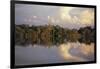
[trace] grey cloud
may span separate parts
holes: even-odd
[[[44,17],[44,18],[48,16],[52,16],[56,14],[56,13],[59,8],[55,6],[52,7],[51,5],[50,7],[48,6],[34,5],[18,4],[16,4],[15,9],[15,19],[16,17],[15,21],[17,25],[19,23],[20,25],[21,21],[22,23],[24,19],[27,18],[28,18],[35,15],[35,16]]]

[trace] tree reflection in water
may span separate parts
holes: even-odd
[[[29,27],[28,25],[16,25],[15,41],[15,46],[21,46],[26,47],[30,45],[33,46],[39,46],[43,47],[48,48],[56,46],[59,51],[60,57],[61,55],[63,59],[68,61],[71,62],[86,61],[93,61],[94,59],[94,38],[95,34],[94,36],[95,31],[94,29],[90,27],[80,28],[79,30],[73,29],[72,30],[59,27],[60,26],[50,26],[52,25],[40,26],[36,27],[36,26]]]
[[[48,45],[58,45],[68,42],[75,42],[80,41],[78,42],[82,43],[91,44],[89,43],[94,42],[95,31],[94,28],[88,27],[80,28],[79,30],[75,29],[71,29],[63,28],[57,25],[55,26],[51,25],[39,26],[34,26],[34,25],[30,27],[29,25],[15,25],[15,44],[18,45],[22,45],[26,46],[30,44],[35,45],[33,44]]]

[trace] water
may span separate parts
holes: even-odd
[[[57,46],[53,45],[55,46],[38,45],[30,45],[23,47],[25,46],[21,46],[17,45],[15,47],[15,65],[28,65],[43,64],[58,63],[62,63],[67,62],[65,63],[74,62],[81,62],[90,61],[94,61],[94,43],[88,44],[76,42],[66,42],[68,43],[64,43]]]

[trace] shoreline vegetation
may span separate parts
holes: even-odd
[[[32,44],[32,45],[36,44],[47,45],[57,45],[68,42],[75,42],[79,41],[80,43],[84,43],[89,44],[93,42],[94,42],[95,38],[94,40],[95,34],[95,29],[90,26],[84,27],[81,28],[77,30],[78,29],[71,29],[63,28],[57,25],[55,26],[51,25],[39,26],[35,26],[33,25],[31,26],[23,24],[21,25],[15,25],[15,44],[18,45],[27,45]]]

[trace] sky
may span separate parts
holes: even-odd
[[[34,26],[45,25],[51,24],[52,25],[56,25],[54,26],[59,25],[59,26],[64,28],[75,29],[79,29],[81,27],[92,26],[93,28],[94,24],[94,8],[89,8],[77,7],[73,7],[65,6],[67,7],[63,6],[65,7],[61,6],[55,6],[41,5],[37,5],[21,4],[16,4],[15,7],[15,24],[19,25],[23,24],[27,24],[31,26],[34,25]]]

